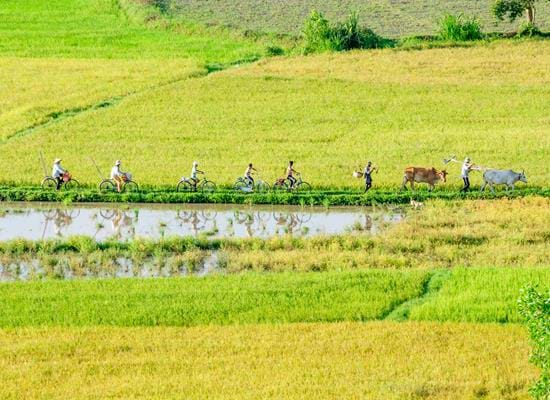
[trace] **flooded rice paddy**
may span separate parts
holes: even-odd
[[[30,240],[39,240],[61,238],[77,235],[90,236],[101,242],[108,239],[126,241],[136,238],[158,239],[170,236],[205,236],[217,238],[239,238],[254,237],[267,238],[288,234],[305,237],[317,235],[332,235],[355,231],[376,234],[392,224],[400,221],[405,217],[402,209],[394,207],[373,208],[367,207],[337,207],[328,209],[320,207],[220,205],[147,205],[117,206],[103,204],[66,206],[57,204],[34,204],[12,203],[0,205],[0,240],[4,241],[20,238]]]
[[[34,240],[62,239],[77,235],[91,236],[98,241],[114,240],[127,241],[140,238],[151,239],[160,239],[164,237],[185,236],[221,238],[245,238],[252,237],[267,238],[286,235],[305,237],[356,232],[357,234],[376,235],[404,218],[404,211],[397,207],[337,207],[328,209],[319,207],[221,205],[137,205],[125,206],[106,204],[81,204],[68,206],[48,203],[5,203],[0,206],[0,241],[19,239]],[[105,252],[89,255],[76,255],[44,254],[39,256],[23,255],[16,256],[0,255],[0,282],[49,278],[58,279],[92,278],[163,277],[197,275],[224,272],[227,263],[226,254],[222,251],[191,250],[181,254],[142,258],[123,257]]]

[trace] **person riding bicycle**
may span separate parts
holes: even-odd
[[[56,190],[59,190],[64,181],[64,178],[68,171],[64,169],[61,165],[61,159],[58,158],[54,160],[54,161],[52,169],[52,177],[55,179],[56,183]]]
[[[202,171],[198,169],[198,165],[199,165],[197,161],[194,161],[193,163],[190,180],[196,190],[196,188],[198,181],[198,174],[204,174],[204,171]]]
[[[248,166],[245,171],[244,176],[245,181],[247,181],[249,185],[250,186],[254,186],[255,182],[253,176],[252,178],[253,172],[259,172],[254,168],[252,163],[249,163]]]
[[[117,191],[120,193],[122,189],[122,185],[123,183],[131,180],[131,174],[127,172],[122,172],[120,168],[121,164],[121,160],[116,160],[115,164],[111,170],[111,179],[115,182],[117,187]]]
[[[286,170],[286,180],[287,178],[290,182],[290,188],[293,188],[297,180],[296,179],[294,176],[294,174],[298,174],[300,173],[293,168],[294,161],[289,161],[289,163]]]

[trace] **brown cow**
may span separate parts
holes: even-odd
[[[446,178],[447,174],[446,170],[438,171],[434,168],[412,167],[407,167],[404,172],[403,184],[401,190],[406,189],[406,184],[410,182],[411,189],[414,189],[414,183],[427,183],[429,186],[429,190],[432,191],[438,181],[446,182]]]

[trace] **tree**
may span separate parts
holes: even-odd
[[[502,20],[508,18],[510,22],[512,22],[522,15],[525,14],[529,23],[535,25],[535,4],[539,1],[545,1],[543,0],[495,0],[492,9],[493,13],[497,19]]]

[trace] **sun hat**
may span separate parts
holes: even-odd
[[[115,163],[115,166],[117,166],[121,165],[121,161],[119,160],[118,159]]]
[[[60,163],[62,160],[63,159],[57,158],[54,160],[54,164]]]

